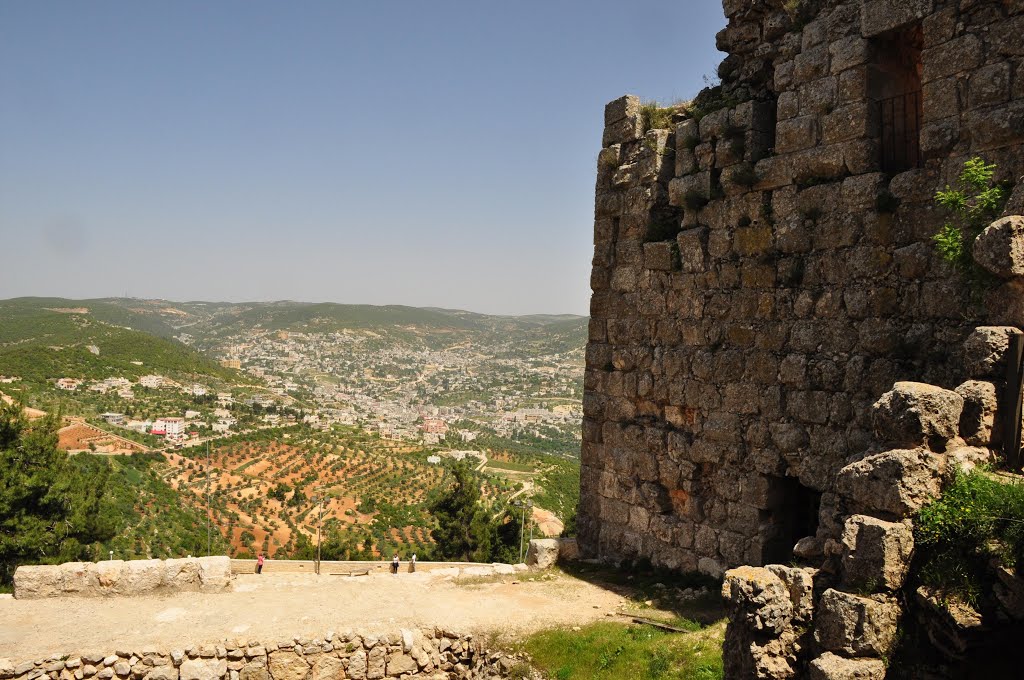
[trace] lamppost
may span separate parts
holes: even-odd
[[[321,549],[321,534],[323,510],[324,495],[322,492],[314,495],[313,502],[319,506],[317,532],[317,546],[315,568],[315,573],[319,575],[320,573]]]
[[[523,551],[524,545],[523,541],[525,530],[525,517],[528,509],[532,508],[532,502],[516,500],[512,502],[514,506],[521,509],[522,513],[521,518],[520,543],[519,562],[523,563]],[[532,539],[532,522],[531,524],[531,541]]]
[[[534,523],[532,519],[532,502],[528,502],[527,507],[531,512],[531,522],[529,536],[529,541],[532,541],[534,527]]]
[[[211,536],[211,503],[210,480],[210,446],[208,441],[207,444],[206,471],[207,521],[207,540],[207,556],[210,556],[211,552],[212,539]]]

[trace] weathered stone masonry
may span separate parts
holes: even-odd
[[[499,678],[521,673],[525,662],[517,655],[489,651],[480,637],[434,628],[400,630],[387,635],[362,635],[349,631],[339,632],[329,631],[322,638],[295,637],[275,642],[242,639],[224,640],[218,644],[189,646],[171,650],[117,648],[116,652],[55,655],[42,659],[22,661],[0,657],[0,680],[378,680],[386,678],[418,678],[433,680]]]
[[[971,155],[997,164],[999,180],[1014,180],[1024,173],[1024,3],[1020,0],[834,0],[800,3],[788,13],[782,0],[723,0],[728,26],[718,35],[718,46],[729,54],[721,66],[722,90],[698,99],[701,118],[676,113],[671,128],[646,130],[639,99],[626,96],[607,105],[596,187],[593,292],[585,384],[579,537],[584,554],[613,560],[648,559],[654,564],[719,574],[728,566],[788,562],[798,538],[809,555],[842,538],[847,515],[834,486],[840,469],[873,448],[871,405],[899,379],[954,387],[963,380],[962,342],[975,327],[979,306],[932,246],[931,238],[946,216],[933,204],[934,191],[953,181]],[[984,320],[990,324],[1024,325],[1024,297],[1011,281],[988,295]],[[1012,202],[1023,201],[1019,185]]]

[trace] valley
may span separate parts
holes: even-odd
[[[313,557],[318,538],[323,559],[377,559],[394,551],[429,556],[432,552],[430,503],[447,483],[446,469],[457,460],[469,461],[483,501],[495,516],[517,517],[526,532],[558,534],[574,517],[577,496],[585,317],[496,317],[449,310],[293,303],[178,303],[124,299],[78,300],[24,298],[0,303],[0,387],[6,398],[64,419],[60,445],[72,452],[110,455],[118,527],[116,536],[98,550],[121,557],[164,557],[211,552],[243,557],[262,552],[276,558]],[[91,455],[72,457],[86,470],[97,466]]]

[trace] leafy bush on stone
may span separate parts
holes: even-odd
[[[992,182],[996,165],[986,163],[979,156],[966,161],[955,188],[948,186],[935,194],[935,203],[949,212],[952,216],[933,237],[937,249],[942,258],[965,276],[972,287],[987,286],[994,280],[972,258],[971,246],[980,233],[998,216],[1007,198],[1006,187]]]
[[[935,589],[946,599],[957,599],[976,606],[983,591],[990,559],[996,558],[1007,567],[1024,568],[1024,483],[1005,481],[985,471],[964,472],[956,469],[950,483],[940,498],[920,510],[915,521],[915,544],[919,554],[919,579],[925,585]]]
[[[674,106],[666,107],[662,107],[656,102],[649,102],[642,105],[641,112],[644,132],[655,129],[667,129],[671,127],[672,123],[672,116],[677,112]]]

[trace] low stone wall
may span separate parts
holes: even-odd
[[[515,668],[520,674],[525,662],[521,658],[487,650],[479,638],[436,628],[415,630],[403,629],[393,634],[381,636],[329,632],[321,639],[300,638],[268,643],[249,640],[224,641],[217,645],[162,651],[149,649],[132,651],[120,650],[108,654],[94,653],[24,661],[0,659],[0,680],[162,680],[374,680],[384,678],[420,678],[472,680],[478,678],[507,677]]]
[[[390,560],[358,561],[345,561],[321,560],[321,575],[345,575],[366,572],[372,574],[389,573],[391,564]],[[446,574],[457,575],[460,570],[472,570],[489,569],[495,573],[509,573],[516,568],[512,565],[495,563],[491,564],[467,562],[431,562],[423,561],[416,564],[416,573],[426,572],[435,573],[440,571]],[[266,559],[262,573],[315,573],[315,560],[280,560]],[[248,574],[255,573],[256,559],[230,559],[231,574]],[[409,560],[403,560],[400,565],[400,573],[408,573],[410,569]]]
[[[224,556],[159,560],[158,559],[125,561],[121,560],[102,561],[96,563],[76,562],[57,565],[41,565],[19,566],[14,574],[14,594],[17,599],[32,599],[68,596],[92,597],[129,596],[159,592],[202,591],[217,591],[229,588],[232,577],[230,559]]]

